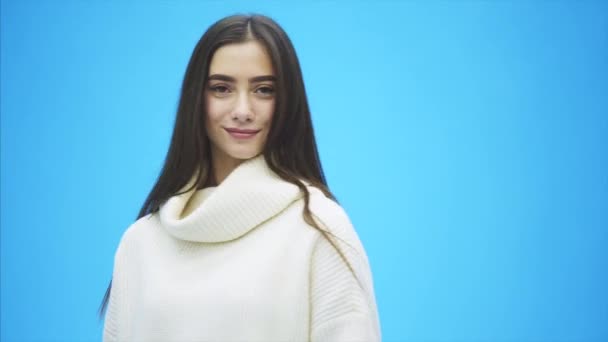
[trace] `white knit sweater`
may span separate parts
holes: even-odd
[[[268,168],[262,155],[240,164],[218,187],[195,190],[171,198],[156,212],[138,220],[126,230],[116,251],[113,276],[113,285],[105,321],[103,341],[161,341],[165,342],[236,341],[380,341],[380,329],[370,269],[365,252],[344,210],[315,187],[311,187],[310,209],[320,226],[333,234],[332,241],[342,252],[343,257],[326,237],[302,219],[303,197],[296,186],[282,180]],[[185,212],[186,207],[194,208]]]

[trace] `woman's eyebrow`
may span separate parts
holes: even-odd
[[[258,76],[250,78],[249,81],[250,83],[254,83],[266,81],[276,81],[276,77],[272,75],[266,75],[262,76]]]
[[[221,74],[213,74],[208,77],[208,80],[218,80],[222,81],[235,83],[236,79],[233,77],[227,75]],[[250,84],[251,83],[256,83],[266,81],[276,81],[276,77],[272,75],[263,75],[261,76],[256,76],[249,79]]]

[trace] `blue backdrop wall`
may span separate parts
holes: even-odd
[[[384,341],[607,341],[608,331],[608,2],[597,1],[321,2],[175,1],[1,1],[1,341],[100,341],[102,326],[95,314],[111,276],[114,251],[123,232],[133,220],[157,176],[168,147],[182,76],[195,43],[212,21],[236,12],[260,12],[276,19],[290,34],[301,60],[323,165],[330,185],[349,214],[365,246],[372,264]]]

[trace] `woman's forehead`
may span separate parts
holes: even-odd
[[[236,78],[241,78],[248,79],[256,76],[265,75],[274,75],[271,59],[263,45],[259,41],[252,40],[241,43],[228,44],[217,49],[212,58],[209,69],[209,75],[217,74],[226,75]]]

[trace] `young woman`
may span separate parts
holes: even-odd
[[[107,341],[380,341],[380,329],[369,265],[364,249],[346,213],[337,203],[327,187],[318,155],[299,62],[291,42],[279,25],[267,16],[237,16],[226,17],[211,26],[196,45],[185,74],[172,140],[161,174],[142,207],[138,219],[124,233],[115,254],[113,277],[103,302],[102,315],[107,305],[103,337]]]

